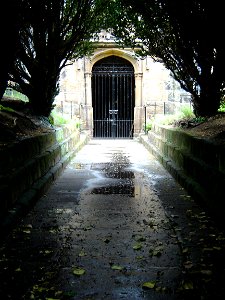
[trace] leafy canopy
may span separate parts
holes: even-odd
[[[23,3],[23,12],[19,36],[19,40],[15,64],[12,70],[10,79],[17,84],[18,89],[26,95],[29,99],[32,109],[35,114],[42,114],[48,116],[51,111],[54,99],[58,92],[58,82],[61,70],[74,59],[90,54],[93,49],[91,40],[100,29],[101,25],[102,13],[107,6],[108,0],[28,0]]]
[[[106,26],[112,28],[115,35],[122,46],[129,46],[133,48],[139,48],[139,54],[144,55],[151,55],[154,59],[161,60],[164,64],[171,72],[174,77],[187,92],[191,93],[195,112],[198,115],[211,115],[216,113],[219,107],[221,100],[224,96],[225,74],[224,70],[225,64],[224,56],[225,52],[225,46],[220,34],[223,27],[223,12],[222,3],[217,0],[213,2],[202,0],[135,0],[115,0],[111,2],[111,12],[110,17]]]

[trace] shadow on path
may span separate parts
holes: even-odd
[[[111,300],[122,299],[222,299],[224,295],[225,240],[224,235],[213,223],[210,218],[172,178],[137,140],[102,140],[92,139],[76,156],[62,175],[21,222],[2,243],[0,250],[0,299],[107,299]]]

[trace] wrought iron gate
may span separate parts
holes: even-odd
[[[92,96],[93,106],[94,128],[93,136],[101,138],[129,138],[133,137],[134,105],[134,70],[132,64],[125,59],[115,56],[110,56],[99,61],[93,66],[92,75]]]

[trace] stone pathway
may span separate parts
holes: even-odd
[[[155,299],[222,299],[225,294],[223,285],[225,272],[225,236],[215,225],[207,214],[172,178],[137,140],[102,140],[92,139],[77,155],[62,175],[21,222],[3,242],[0,249],[0,299],[110,299]]]

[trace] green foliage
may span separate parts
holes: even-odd
[[[152,129],[152,121],[149,120],[146,124],[146,130],[147,132]]]
[[[189,106],[191,105],[184,105],[180,108],[179,117],[182,118],[187,118],[185,119],[193,118],[195,116],[191,107]]]
[[[81,129],[81,124],[80,120],[77,119],[75,123],[75,125],[77,129]]]
[[[225,100],[224,100],[222,101],[221,102],[220,107],[218,111],[221,112],[225,112]]]
[[[53,110],[50,115],[49,118],[49,122],[53,125],[57,126],[61,126],[67,124],[69,124],[76,127],[78,129],[80,128],[81,124],[80,125],[80,120],[76,118],[71,119],[70,117],[66,116],[64,116],[56,111],[57,110]]]
[[[174,122],[180,118],[179,116],[174,114],[175,115],[159,115],[155,116],[154,120],[154,124],[155,123],[162,125],[170,125],[174,123]]]
[[[192,95],[193,106],[196,116],[208,116],[217,114],[221,98],[224,94],[225,73],[221,75],[221,68],[215,68],[215,65],[224,66],[224,46],[219,35],[215,37],[215,32],[218,32],[223,25],[222,20],[222,2],[218,5],[202,0],[197,1],[193,0],[186,1],[174,0],[115,0],[110,2],[112,6],[112,10],[109,19],[113,32],[118,39],[120,44],[125,47],[131,47],[136,50],[143,56],[150,55],[154,59],[162,62],[168,70],[170,70],[174,78],[180,83],[181,87]]]
[[[194,117],[191,121],[194,123],[198,123],[198,124],[206,121],[207,119],[207,117]]]
[[[8,86],[5,91],[4,96],[9,98],[21,100],[25,102],[28,102],[28,100],[27,96],[23,94],[19,91],[17,91],[17,86],[14,85],[14,89],[13,87],[12,89],[8,83]]]
[[[146,133],[152,129],[152,125],[153,121],[152,119],[148,119],[147,121],[146,119],[146,124],[143,125],[143,129],[144,129]]]
[[[156,115],[154,119],[154,122],[161,125],[170,125],[180,121],[181,120],[191,120],[198,119],[200,122],[200,119],[204,119],[205,118],[201,117],[196,118],[192,110],[192,108],[188,105],[182,105],[179,110],[176,114],[170,115]]]
[[[0,111],[13,112],[15,111],[12,109],[13,108],[2,106],[4,105],[0,105]]]
[[[53,110],[50,115],[49,120],[52,125],[60,126],[61,125],[67,124],[71,121],[69,119],[56,112],[57,111]]]
[[[50,124],[53,125],[54,125],[54,118],[51,113],[50,116],[48,118]]]
[[[64,1],[58,0],[52,0],[34,1],[28,0],[22,2],[22,10],[23,12],[20,29],[15,62],[10,73],[10,81],[16,83],[23,94],[27,95],[31,107],[34,114],[48,117],[50,115],[55,97],[58,92],[58,84],[61,70],[68,64],[75,59],[88,55],[93,52],[93,45],[92,40],[95,33],[100,31],[102,27],[102,19],[108,4],[109,0],[85,0],[81,1],[73,0],[68,0]]]

